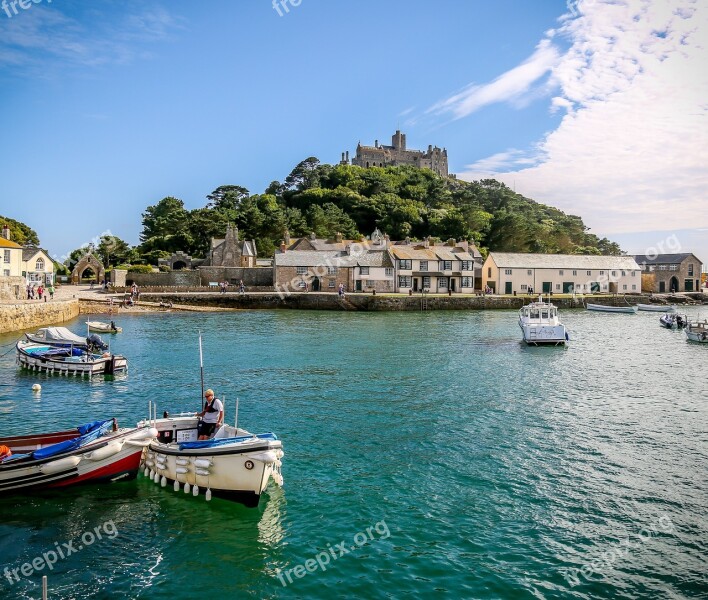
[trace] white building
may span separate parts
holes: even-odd
[[[55,283],[55,266],[53,262],[46,252],[40,248],[32,247],[24,247],[22,250],[22,274],[26,279],[29,284],[36,284],[49,285]]]
[[[632,256],[563,255],[511,253],[491,252],[483,265],[482,284],[484,288],[489,287],[496,293],[506,294],[547,293],[619,293],[628,294],[641,292],[641,269]]]

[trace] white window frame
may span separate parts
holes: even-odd
[[[461,279],[461,287],[464,288],[473,288],[473,286],[474,278],[469,276],[463,276]]]
[[[385,276],[388,277],[392,277],[393,275],[393,268],[387,267],[385,269]]]
[[[336,280],[331,278],[328,281],[328,288],[334,289],[336,285]]]
[[[431,277],[429,276],[423,276],[422,279],[422,288],[425,289],[430,289],[431,283]]]
[[[430,261],[424,260],[420,260],[419,263],[419,271],[423,272],[427,272],[429,270],[428,267],[428,262]]]
[[[360,269],[360,274],[363,275],[369,275],[369,272],[370,270],[368,266],[361,266]]]
[[[408,275],[399,275],[399,288],[411,288],[412,286],[412,277]]]
[[[44,271],[45,267],[45,262],[42,258],[38,258],[35,265],[35,270],[38,271]]]
[[[337,267],[333,267],[329,266],[327,268],[327,275],[336,275],[337,273]]]
[[[448,289],[447,281],[447,277],[442,277],[438,278],[438,289]]]
[[[11,250],[9,249],[4,249],[4,263],[11,263]]]
[[[410,259],[398,259],[398,262],[399,270],[412,270],[412,260]]]
[[[296,268],[296,274],[299,275],[303,275],[307,274],[308,270],[308,268],[307,267],[299,266],[297,267]]]
[[[505,269],[505,275],[512,275],[513,270],[511,269]]]

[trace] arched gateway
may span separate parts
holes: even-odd
[[[96,258],[93,254],[89,253],[81,258],[72,271],[71,278],[72,284],[79,284],[85,271],[89,268],[95,275],[95,283],[101,283],[105,277],[105,270],[101,261]]]

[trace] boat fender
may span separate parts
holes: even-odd
[[[189,494],[191,488],[189,483],[185,483],[184,488],[184,492],[185,494]]]
[[[181,457],[176,459],[176,464],[179,465],[187,465],[189,464],[189,460],[187,458]]]
[[[108,445],[83,455],[83,457],[93,461],[98,461],[103,460],[116,454],[122,450],[123,444],[123,440],[117,440],[106,444]]]
[[[162,487],[166,487],[167,483],[167,480],[165,476],[163,475],[160,482],[161,486]]]
[[[195,497],[199,495],[199,487],[196,485],[194,485],[192,491],[193,496]]]
[[[209,468],[212,464],[211,460],[209,459],[196,459],[194,462],[195,466],[201,468]]]
[[[144,476],[147,477],[149,473],[149,468],[146,466],[144,470]]]
[[[209,476],[210,474],[209,470],[203,469],[196,469],[196,474],[202,476]]]
[[[68,457],[53,461],[40,465],[39,470],[45,474],[53,474],[65,470],[70,469],[77,466],[82,459],[78,456],[70,456]]]
[[[205,498],[207,502],[211,501],[212,495],[211,489],[209,488],[208,488],[205,495]]]
[[[175,479],[173,487],[174,492],[178,492],[180,488],[180,482]]]
[[[153,480],[155,483],[159,483],[160,479],[160,474],[157,472],[155,472],[154,475]]]
[[[185,474],[189,472],[189,468],[188,470],[187,468],[182,466],[183,467],[177,467],[176,469],[176,473],[181,474]]]

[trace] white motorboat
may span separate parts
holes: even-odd
[[[702,321],[688,321],[684,330],[688,340],[701,343],[708,343],[708,320],[704,320]]]
[[[272,478],[279,486],[283,484],[281,469],[283,453],[281,442],[273,432],[255,435],[243,429],[224,424],[216,433],[213,439],[197,441],[198,418],[195,413],[184,414],[141,422],[138,427],[154,427],[157,431],[157,438],[146,449],[144,457],[144,474],[164,487],[170,484],[175,491],[182,490],[195,496],[204,490],[206,499],[210,500],[212,495],[240,502],[249,507],[257,506],[261,495]]]
[[[522,331],[523,340],[530,345],[564,345],[569,339],[565,326],[560,322],[557,307],[551,303],[545,303],[540,296],[538,301],[522,307],[519,312],[519,325]]]
[[[659,317],[660,324],[664,327],[668,329],[680,329],[684,328],[687,322],[687,317],[672,313],[668,313]]]
[[[104,333],[113,333],[113,334],[122,332],[122,328],[118,326],[112,321],[109,323],[101,321],[88,321],[87,323],[89,331]]]
[[[593,304],[588,303],[586,306],[586,309],[592,311],[606,312],[617,313],[621,313],[636,314],[638,311],[638,305],[630,306],[609,306]]]
[[[93,334],[85,338],[73,333],[65,327],[46,327],[40,329],[34,333],[25,333],[25,337],[31,342],[57,347],[69,348],[71,347],[84,349],[101,350],[106,350],[109,346],[97,335]]]
[[[138,472],[144,448],[153,440],[157,432],[149,428],[118,428],[115,419],[93,422],[70,430],[34,435],[0,438],[0,495],[25,493],[52,488],[62,488],[78,484],[105,482],[134,478]]]
[[[85,348],[73,347],[62,347],[36,343],[21,339],[16,343],[17,361],[20,366],[31,371],[77,376],[110,375],[127,370],[127,360],[124,356],[110,353],[97,354]]]
[[[638,304],[637,306],[639,311],[655,312],[672,313],[676,313],[676,305],[646,304]]]

